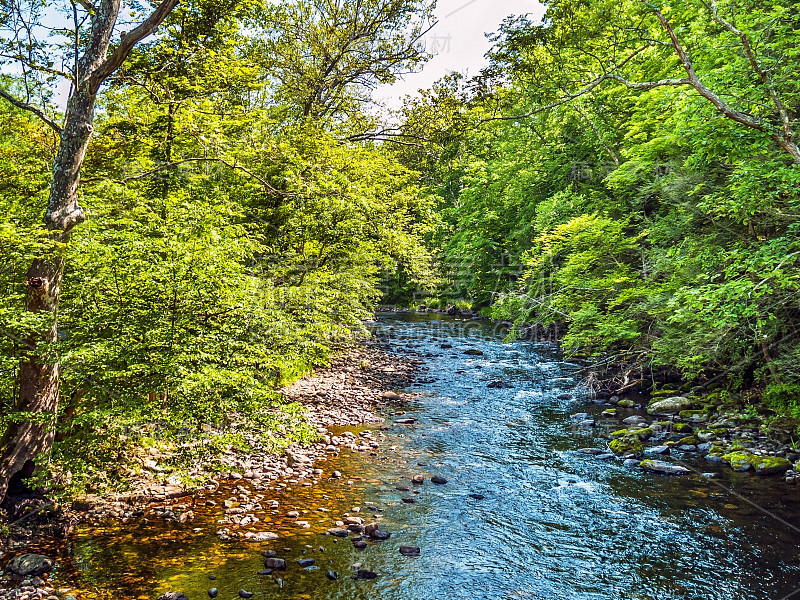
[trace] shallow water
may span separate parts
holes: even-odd
[[[218,587],[220,599],[233,599],[242,588],[255,593],[255,599],[536,599],[781,600],[800,591],[800,490],[778,481],[724,471],[713,481],[696,474],[675,479],[650,475],[574,452],[581,447],[603,445],[602,428],[587,432],[574,429],[568,416],[579,411],[598,415],[603,407],[555,398],[580,384],[577,366],[562,361],[552,345],[524,342],[504,343],[492,324],[479,321],[460,321],[436,315],[383,315],[375,326],[398,352],[422,352],[428,369],[412,389],[422,395],[407,411],[419,420],[413,426],[393,424],[375,457],[347,451],[320,464],[327,474],[338,468],[345,477],[309,487],[293,486],[264,493],[280,501],[279,515],[260,514],[265,529],[281,534],[281,539],[267,543],[221,542],[215,534],[223,507],[204,508],[205,497],[196,501],[194,523],[133,522],[79,530],[64,566],[56,575],[55,587],[74,586],[85,596],[154,599],[165,590],[181,590],[192,600],[204,598],[209,587]],[[393,537],[358,551],[351,542],[322,535],[344,513],[358,506],[368,523],[373,513]],[[286,572],[259,576],[263,550],[274,549],[289,565]],[[424,484],[409,492],[398,491],[416,473],[447,478],[447,485]],[[282,515],[292,509],[308,512],[299,517],[313,524],[310,530],[299,530]],[[379,573],[373,581],[353,580],[353,564]],[[397,552],[400,545],[419,545],[422,556],[408,559]],[[319,570],[304,571],[294,561],[313,557]],[[486,384],[497,379],[510,383],[514,388],[490,389]],[[231,487],[212,495],[218,500],[230,496]],[[337,571],[341,578],[329,582],[324,572]],[[713,471],[715,467],[695,461],[698,470]],[[482,356],[465,355],[467,348],[483,351]],[[406,505],[400,498],[411,496],[418,502]],[[619,410],[619,420],[636,411]],[[398,416],[388,412],[387,425]]]

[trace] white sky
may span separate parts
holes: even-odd
[[[439,23],[425,36],[426,51],[434,55],[425,65],[421,72],[406,75],[394,84],[379,87],[372,96],[377,100],[381,100],[394,108],[399,107],[403,96],[416,94],[417,90],[429,88],[435,81],[452,71],[464,72],[471,76],[477,74],[487,62],[484,56],[491,46],[484,33],[496,31],[503,20],[510,15],[530,14],[537,21],[543,13],[543,8],[537,0],[437,0],[435,16]]]

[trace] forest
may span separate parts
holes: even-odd
[[[756,412],[800,419],[800,181],[798,41],[800,7],[791,0],[546,0],[543,20],[511,15],[493,35],[488,67],[475,76],[449,75],[392,111],[373,102],[372,90],[422,66],[428,56],[419,40],[433,27],[432,4],[424,0],[305,1],[199,0],[130,3],[113,0],[61,3],[3,0],[0,4],[0,420],[0,498],[17,474],[32,475],[65,495],[124,485],[119,463],[141,436],[195,435],[187,460],[246,443],[243,432],[257,430],[270,449],[316,438],[299,405],[283,401],[275,390],[326,363],[356,337],[378,306],[465,310],[512,324],[511,338],[543,334],[556,338],[565,354],[594,364],[592,386],[614,393],[628,389],[702,385],[738,396]],[[207,435],[210,423],[225,435]]]

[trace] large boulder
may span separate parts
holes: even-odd
[[[26,577],[32,577],[42,575],[52,570],[53,566],[53,560],[46,556],[37,554],[23,554],[14,557],[8,564],[7,568],[11,573]]]
[[[658,400],[650,404],[647,409],[647,412],[652,415],[672,415],[680,413],[681,411],[689,409],[693,405],[693,400],[680,396],[673,396],[662,400]]]

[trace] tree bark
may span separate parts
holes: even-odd
[[[109,56],[109,48],[122,0],[99,0],[93,9],[91,29],[74,72],[75,91],[67,103],[63,127],[59,127],[41,111],[4,93],[3,97],[13,104],[38,116],[59,133],[60,143],[53,165],[51,186],[44,221],[55,247],[33,261],[26,275],[26,309],[31,312],[48,313],[50,326],[46,331],[31,334],[23,343],[23,352],[20,364],[20,392],[16,406],[17,412],[26,415],[12,422],[0,440],[0,501],[4,500],[11,478],[37,457],[51,449],[54,440],[59,401],[59,378],[60,366],[56,358],[45,354],[46,348],[57,340],[57,322],[59,295],[64,269],[63,249],[58,245],[67,241],[73,228],[87,218],[78,201],[80,170],[92,134],[96,96],[102,83],[121,66],[136,44],[155,31],[177,4],[179,0],[163,0],[143,22],[126,35],[122,35],[119,44]]]
[[[11,478],[29,462],[51,449],[55,436],[55,429],[59,400],[59,365],[55,357],[45,355],[42,351],[57,340],[57,323],[58,303],[64,268],[63,254],[61,248],[54,248],[52,253],[35,259],[26,274],[26,311],[51,314],[47,331],[30,335],[23,343],[24,350],[20,365],[20,391],[15,412],[26,414],[24,419],[20,417],[8,427],[0,441],[0,501],[4,498]],[[85,89],[76,92],[69,100],[59,147],[54,163],[48,206],[44,219],[52,240],[57,243],[66,242],[71,230],[86,218],[78,202],[79,172],[91,136],[95,94]]]

